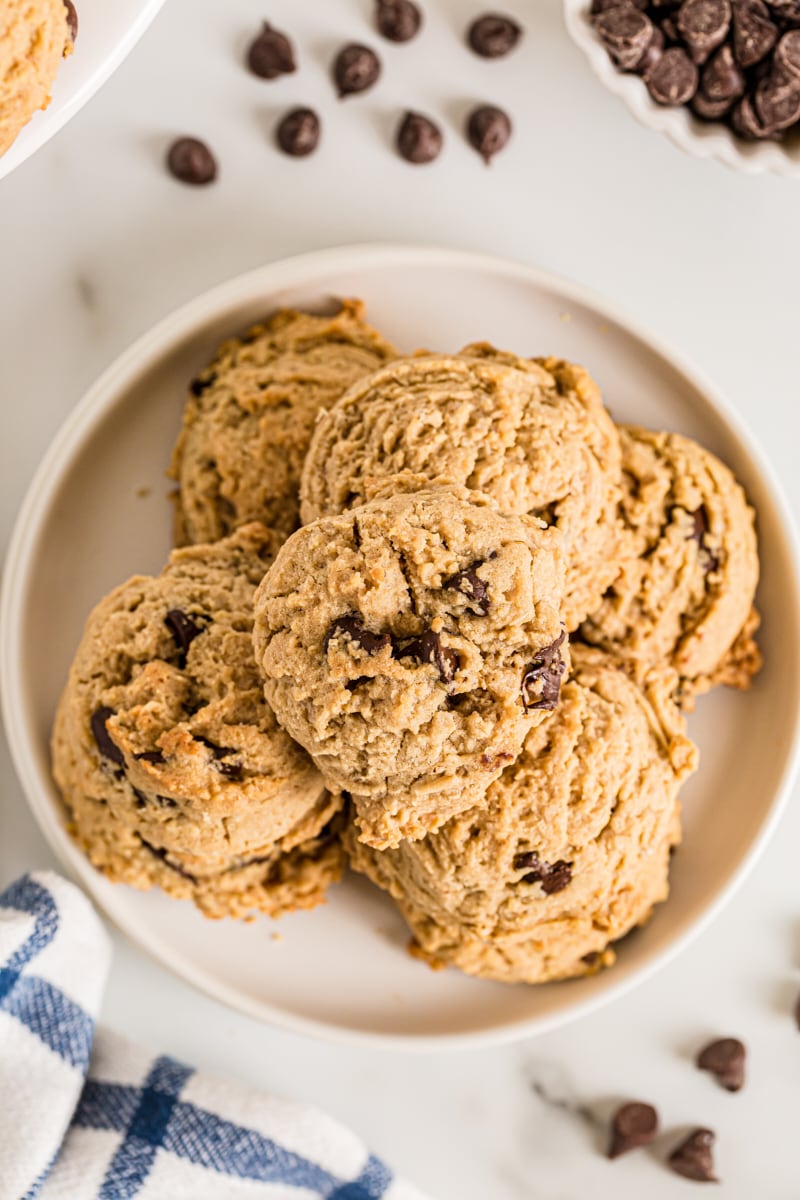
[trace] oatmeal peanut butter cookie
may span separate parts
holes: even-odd
[[[348,513],[321,518],[294,534],[279,552],[255,597],[255,654],[266,680],[266,695],[283,725],[310,753],[329,785],[352,794],[363,840],[379,848],[421,836],[479,800],[490,783],[518,753],[526,733],[556,706],[568,650],[559,612],[564,588],[560,533],[530,518],[503,516],[489,497],[461,489],[434,488],[373,501]]]
[[[647,919],[653,906],[667,896],[670,848],[680,839],[678,788],[696,766],[696,749],[685,735],[685,721],[669,696],[675,684],[670,671],[655,670],[640,688],[612,658],[593,648],[571,644],[572,674],[562,687],[560,703],[548,720],[529,731],[522,753],[490,787],[483,802],[422,839],[379,853],[357,841],[352,829],[345,834],[352,865],[394,896],[416,939],[415,952],[437,966],[451,964],[470,974],[506,981],[536,983],[589,973],[614,961],[613,942]]]
[[[192,898],[208,916],[241,915],[257,909],[273,914],[318,903],[341,870],[341,850],[331,824],[342,802],[331,796],[310,759],[280,727],[265,699],[252,648],[252,596],[271,559],[277,539],[262,526],[252,523],[222,542],[175,551],[159,577],[134,577],[102,600],[89,617],[60,705],[53,737],[53,770],[69,814],[71,830],[94,864],[112,879],[146,889],[155,883],[173,895]]]
[[[72,51],[72,39],[67,8],[62,0],[5,0],[0,9],[0,156],[8,149],[36,111],[48,107],[51,89],[63,57]]]
[[[389,479],[400,490],[405,475],[453,482],[490,495],[505,514],[537,516],[563,533],[566,565],[565,619],[568,630],[574,628],[597,604],[616,574],[623,551],[623,530],[616,511],[620,492],[620,450],[617,432],[589,375],[580,368],[557,360],[524,360],[483,345],[472,345],[456,356],[424,355],[397,360],[354,385],[317,423],[303,472],[301,513],[304,523],[359,506]]]
[[[623,517],[635,540],[637,556],[628,559],[600,605],[583,626],[583,636],[641,671],[661,661],[674,667],[681,679],[680,692],[684,705],[719,681],[745,689],[760,666],[760,656],[752,636],[759,622],[752,605],[760,571],[753,514],[742,489],[728,468],[691,438],[628,426],[620,429],[623,452]]]
[[[242,337],[224,342],[211,364],[191,383],[181,432],[174,451],[170,474],[178,483],[177,542],[212,542],[228,534],[243,523],[258,519],[287,537],[298,524],[300,472],[319,410],[332,405],[348,387],[396,355],[392,346],[364,321],[364,306],[357,300],[345,300],[335,316],[320,316],[284,309]]]

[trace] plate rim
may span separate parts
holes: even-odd
[[[795,599],[800,595],[800,541],[791,512],[773,468],[737,411],[701,372],[613,302],[582,285],[545,270],[500,256],[419,243],[372,242],[349,244],[295,255],[248,270],[208,289],[155,322],[100,374],[58,428],[30,481],[14,523],[5,562],[0,599],[0,701],[11,757],[26,802],[52,852],[106,918],[143,952],[174,975],[214,999],[257,1020],[333,1043],[407,1051],[454,1050],[492,1046],[550,1032],[605,1006],[639,986],[672,961],[710,926],[751,872],[775,830],[800,767],[800,693],[796,699],[794,727],[779,781],[757,834],[711,902],[664,948],[629,976],[554,1013],[457,1033],[406,1034],[362,1030],[292,1013],[267,1001],[249,998],[204,969],[175,956],[151,931],[145,939],[113,900],[99,894],[97,873],[56,820],[50,795],[42,790],[24,705],[15,702],[25,694],[15,652],[27,579],[48,505],[80,447],[113,406],[116,399],[198,327],[248,299],[313,282],[315,273],[408,265],[422,259],[426,265],[482,271],[525,282],[594,311],[602,319],[614,321],[665,361],[699,391],[746,451],[772,503],[784,539]]]

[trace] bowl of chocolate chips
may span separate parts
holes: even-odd
[[[751,174],[766,172],[800,176],[800,0],[564,0],[567,27],[574,41],[582,48],[598,78],[613,92],[623,98],[633,115],[643,124],[665,134],[682,149],[698,157],[712,157],[733,168]]]

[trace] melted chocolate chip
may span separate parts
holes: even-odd
[[[442,151],[443,137],[440,129],[432,120],[419,113],[407,111],[398,129],[396,142],[399,153],[407,161],[416,165],[428,164],[436,159]]]
[[[428,630],[420,636],[396,647],[395,656],[399,658],[410,657],[421,663],[430,663],[436,666],[442,683],[451,683],[460,665],[458,653],[453,649],[443,645],[438,633]]]
[[[64,0],[64,5],[67,11],[66,16],[69,35],[70,39],[73,44],[76,40],[79,26],[78,15],[72,0]]]
[[[481,560],[443,580],[442,588],[457,591],[468,597],[469,607],[478,614],[484,616],[488,613],[490,606],[487,583],[477,575],[477,570],[482,564]]]
[[[194,379],[189,383],[189,391],[196,397],[200,396],[216,382],[217,376],[215,372],[210,373]]]
[[[372,87],[378,80],[381,70],[380,60],[373,50],[363,45],[354,43],[346,46],[341,50],[334,61],[333,74],[339,97],[361,93]]]
[[[173,809],[178,807],[178,802],[172,798],[162,794],[156,794],[154,798],[160,807],[167,809]]]
[[[300,107],[289,111],[280,121],[276,130],[276,140],[279,147],[283,152],[292,157],[305,157],[313,153],[319,144],[321,128],[319,117],[311,108]]]
[[[361,684],[368,682],[371,677],[367,676],[360,676],[352,680],[347,681],[345,684],[346,689],[351,692],[355,691]]]
[[[263,79],[271,80],[285,74],[292,73],[296,70],[296,66],[292,44],[286,36],[271,26],[268,22],[264,22],[261,33],[254,39],[249,48],[247,58],[248,66],[253,73]]]
[[[377,654],[386,647],[391,645],[391,636],[387,633],[376,634],[367,629],[360,617],[353,615],[347,615],[335,619],[330,626],[323,641],[323,648],[326,652],[330,643],[335,638],[346,638],[370,655]]]
[[[157,765],[164,764],[166,760],[163,753],[159,750],[138,753],[134,755],[134,759],[138,761],[142,761]]]
[[[658,1117],[656,1109],[651,1104],[640,1102],[628,1102],[617,1109],[612,1118],[611,1137],[608,1153],[609,1158],[614,1159],[635,1148],[646,1145],[653,1141],[658,1129]]]
[[[173,609],[168,611],[165,617],[165,622],[174,640],[179,651],[179,661],[181,666],[185,665],[187,652],[193,640],[203,632],[203,628],[197,624],[196,620],[181,610]]]
[[[209,147],[201,140],[190,137],[184,137],[176,140],[170,147],[167,156],[167,165],[172,175],[180,181],[192,185],[203,185],[213,182],[217,176],[217,163]]]
[[[723,1038],[711,1042],[699,1052],[696,1061],[697,1068],[711,1072],[726,1090],[736,1092],[743,1087],[745,1080],[746,1049],[742,1042],[735,1038]]]
[[[240,763],[230,763],[222,761],[215,762],[216,770],[223,776],[231,781],[240,781],[243,777],[243,765]]]
[[[171,869],[191,882],[197,884],[197,878],[184,869],[183,867],[171,861],[168,856],[168,852],[164,849],[153,845],[138,834],[139,839],[144,847]]]
[[[90,719],[91,730],[97,746],[102,756],[119,765],[124,767],[125,760],[122,752],[113,741],[107,730],[106,721],[115,714],[115,710],[107,706],[102,706],[95,710]]]
[[[422,23],[422,15],[418,6],[410,0],[377,0],[376,19],[376,26],[381,35],[390,40],[397,43],[405,43],[412,39],[418,32]]]
[[[552,864],[542,861],[534,850],[517,854],[514,859],[513,866],[515,870],[523,870],[527,872],[522,878],[521,883],[540,883],[544,892],[548,894],[553,894],[561,891],[567,887],[572,878],[572,863],[564,860],[559,860]]]
[[[353,539],[355,548],[360,550],[362,542],[360,527],[357,520],[354,519],[353,524]]]
[[[137,801],[137,808],[141,810],[147,807],[147,797],[137,788],[133,787],[133,791]]]
[[[698,1128],[688,1135],[670,1154],[667,1161],[671,1169],[678,1174],[688,1179],[703,1182],[718,1182],[714,1173],[713,1154],[715,1135],[710,1129]]]
[[[485,14],[472,22],[467,31],[467,40],[473,51],[481,57],[493,59],[505,56],[513,50],[522,35],[522,28],[512,19],[502,14]]]
[[[194,735],[194,740],[206,746],[212,753],[215,759],[221,759],[238,753],[238,750],[234,748],[221,746],[209,739],[201,735]]]
[[[553,642],[541,650],[530,665],[524,671],[521,685],[523,704],[526,711],[554,709],[558,702],[562,675],[566,668],[558,650],[566,638],[566,633],[562,631],[561,635]]]
[[[505,111],[495,106],[484,105],[477,108],[470,113],[467,124],[467,137],[470,144],[481,156],[488,165],[493,157],[503,149],[509,141],[512,130],[511,120]]]

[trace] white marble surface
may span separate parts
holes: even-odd
[[[485,64],[470,56],[457,36],[479,4],[429,0],[426,38],[407,48],[384,46],[385,80],[372,96],[336,105],[325,74],[337,42],[369,35],[370,0],[170,0],[150,31],[107,87],[52,143],[0,185],[0,534],[5,545],[23,491],[52,433],[99,371],[138,334],[197,291],[251,266],[297,251],[356,240],[417,240],[491,251],[550,268],[603,291],[689,356],[725,390],[765,447],[795,509],[799,510],[797,353],[799,320],[798,186],[789,180],[738,177],[715,164],[695,162],[635,124],[619,102],[602,90],[562,31],[558,0],[503,0],[528,28],[525,44],[508,63]],[[119,940],[104,1017],[131,1035],[197,1064],[322,1104],[361,1131],[375,1148],[440,1200],[585,1200],[590,1196],[659,1200],[691,1194],[693,1185],[668,1173],[657,1159],[688,1124],[710,1124],[719,1134],[717,1159],[725,1200],[797,1200],[800,1190],[797,1114],[800,1097],[800,1037],[790,1014],[800,986],[800,894],[797,883],[800,793],[755,872],[712,928],[674,963],[617,1004],[560,1032],[506,1048],[448,1055],[406,1055],[333,1047],[263,1028],[194,993]],[[0,886],[28,867],[51,864],[2,749],[0,761]],[[597,1152],[610,1103],[624,1096],[656,1101],[666,1130],[656,1149],[611,1165]],[[265,14],[296,33],[304,69],[278,84],[259,84],[238,65],[249,30]],[[436,167],[416,171],[394,158],[386,143],[400,107],[408,103],[441,115],[447,127],[448,149]],[[488,172],[460,138],[456,125],[472,99],[503,102],[518,120],[514,143]],[[266,136],[279,108],[303,101],[319,106],[328,135],[318,155],[302,164],[279,157]],[[737,1033],[751,1048],[750,1082],[741,1095],[729,1096],[691,1066],[691,1055],[705,1037]],[[211,140],[222,162],[216,187],[192,192],[165,177],[162,150],[175,132],[194,132]]]

